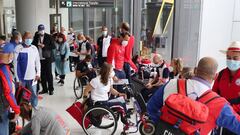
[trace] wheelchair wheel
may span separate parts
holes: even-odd
[[[146,126],[145,128],[142,122],[141,122],[139,127],[139,131],[141,135],[154,135],[155,131],[155,127],[153,122],[149,120],[147,120],[146,122]]]
[[[82,126],[84,131],[87,135],[96,134],[112,135],[115,133],[117,126],[117,121],[115,115],[112,110],[108,109],[110,108],[102,107],[91,107],[84,115],[82,121]],[[90,125],[92,126],[89,126]]]
[[[74,93],[76,98],[79,99],[82,97],[83,91],[83,86],[79,78],[76,77],[74,81],[73,90],[74,88]]]

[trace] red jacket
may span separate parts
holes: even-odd
[[[0,88],[1,91],[3,91],[3,93],[10,106],[16,114],[20,114],[20,107],[17,105],[16,100],[13,94],[13,92],[12,77],[10,71],[9,66],[5,65],[1,65],[0,72],[0,76],[1,80],[0,80],[2,84],[2,88]]]
[[[222,70],[221,76],[218,77],[215,81],[213,87],[213,91],[217,92],[219,95],[225,98],[229,101],[236,98],[240,97],[240,68],[233,77],[231,77],[231,73],[229,69],[227,68],[226,68]],[[240,105],[238,105],[237,110],[236,110],[236,106],[234,107],[236,111],[239,112],[240,112]]]
[[[132,52],[134,45],[134,39],[135,41],[134,36],[131,36],[128,42],[128,44],[125,48],[125,55],[124,62],[129,63],[132,68],[133,68],[136,72],[138,69],[134,63],[133,64],[132,57]]]
[[[113,68],[116,69],[120,71],[124,70],[123,69],[124,62],[125,48],[126,47],[122,46],[119,40],[120,39],[114,38],[112,38],[111,43],[108,49],[107,56],[107,63],[111,64],[115,67]]]

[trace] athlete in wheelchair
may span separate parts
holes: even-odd
[[[85,59],[78,63],[76,69],[76,77],[74,81],[74,92],[77,99],[80,99],[82,96],[83,87],[87,85],[92,79],[96,77],[96,71],[94,67],[93,67],[91,63],[92,59],[91,55],[86,55]]]
[[[105,135],[114,134],[116,130],[117,126],[117,121],[120,114],[121,120],[121,121],[124,125],[124,128],[131,126],[132,123],[128,120],[130,114],[128,113],[125,101],[126,95],[127,94],[121,93],[120,93],[112,87],[113,81],[112,79],[114,75],[114,72],[112,67],[110,64],[104,63],[100,71],[100,72],[99,76],[98,76],[90,81],[90,82],[86,87],[83,94],[83,103],[87,104],[88,108],[83,117],[83,130],[84,130],[86,134],[91,134],[96,133],[100,130],[98,129],[107,129],[106,132],[102,131],[101,134],[105,133]],[[118,98],[113,99],[109,100],[109,93],[118,97]],[[90,92],[90,97],[89,95]],[[96,128],[91,128],[94,127]]]

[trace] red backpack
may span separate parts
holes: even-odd
[[[187,81],[182,79],[178,79],[178,94],[173,94],[168,97],[165,101],[165,105],[162,107],[161,111],[160,122],[158,123],[157,130],[157,135],[200,135],[201,131],[201,127],[205,127],[204,126],[209,119],[209,112],[208,103],[209,103],[215,99],[220,97],[214,92],[210,90],[204,93],[201,97],[196,100],[190,99],[192,98],[187,97],[187,90],[186,86]]]

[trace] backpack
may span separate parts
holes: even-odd
[[[157,135],[166,135],[164,134],[171,135],[200,135],[201,127],[207,122],[209,115],[209,109],[207,105],[210,102],[220,97],[215,93],[210,90],[206,92],[200,97],[196,100],[190,99],[192,98],[187,97],[187,84],[186,86],[187,81],[183,79],[179,79],[178,82],[178,94],[173,94],[168,97],[165,101],[165,105],[162,107],[161,112],[160,121],[157,126]]]

